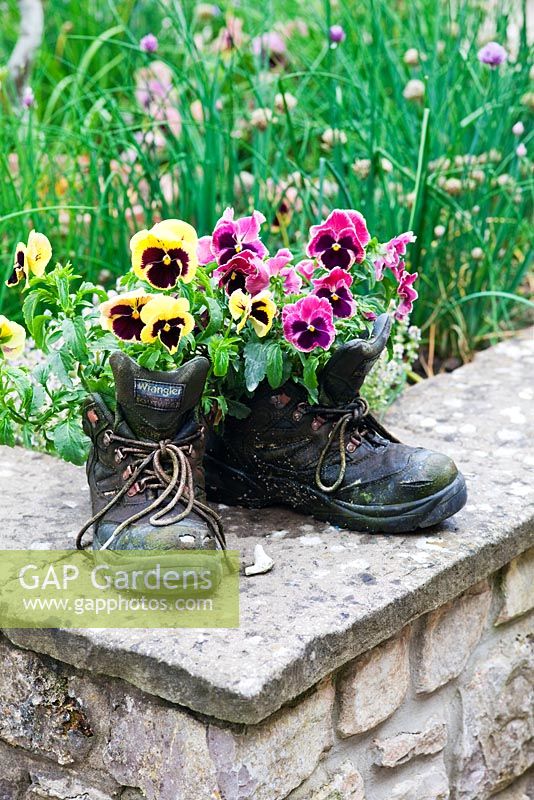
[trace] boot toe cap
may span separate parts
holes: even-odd
[[[452,484],[459,474],[456,465],[452,459],[441,453],[418,448],[413,453],[408,465],[407,473],[401,479],[402,486],[409,486],[422,497],[434,494]]]

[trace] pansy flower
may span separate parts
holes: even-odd
[[[21,355],[24,349],[26,334],[25,329],[18,323],[10,321],[4,316],[0,314],[0,351],[6,359],[13,359]]]
[[[120,295],[102,303],[100,307],[101,317],[100,322],[103,328],[112,332],[119,338],[125,341],[141,341],[141,332],[144,326],[141,316],[142,308],[156,296],[137,291],[131,293]]]
[[[382,280],[384,269],[387,268],[391,269],[396,278],[399,279],[402,274],[404,269],[404,265],[400,258],[406,254],[407,245],[416,241],[416,237],[412,231],[407,231],[393,238],[386,243],[380,246],[379,252],[377,256],[373,258],[376,280]]]
[[[408,273],[405,269],[399,279],[399,283],[397,289],[397,294],[400,298],[400,302],[395,311],[394,317],[398,321],[403,321],[411,312],[413,308],[413,302],[417,299],[418,295],[417,291],[412,287],[419,273]]]
[[[309,352],[318,347],[327,350],[333,342],[335,337],[332,306],[326,298],[320,298],[315,295],[308,295],[295,303],[284,307],[282,313],[282,324],[285,338],[299,350],[305,352]]]
[[[17,245],[12,273],[7,280],[6,284],[11,287],[16,285],[24,279],[27,281],[31,273],[38,277],[42,276],[52,256],[52,250],[50,242],[44,234],[32,230],[29,235],[27,244],[20,242]]]
[[[252,297],[244,293],[242,290],[238,289],[232,293],[229,302],[229,310],[234,320],[239,320],[236,331],[240,332],[249,319],[259,338],[266,335],[270,329],[277,312],[276,306],[272,298],[271,292],[265,290]]]
[[[343,269],[336,267],[328,274],[321,278],[313,280],[314,289],[313,294],[317,296],[326,298],[332,306],[334,316],[338,318],[348,318],[354,315],[356,308],[352,293],[349,288],[353,280],[351,275]]]
[[[217,268],[213,273],[213,278],[219,287],[224,289],[229,296],[238,289],[255,295],[269,285],[269,274],[263,261],[250,251],[244,251]]]
[[[289,294],[295,294],[299,292],[302,286],[302,279],[294,267],[289,265],[293,258],[292,253],[286,248],[279,250],[274,257],[267,259],[266,264],[267,271],[270,277],[280,276],[283,280],[283,286],[285,291]]]
[[[168,296],[154,296],[143,307],[141,311],[141,319],[144,324],[141,334],[141,341],[145,343],[152,343],[159,339],[172,355],[177,349],[181,338],[190,333],[194,327],[194,318],[189,312],[189,302],[184,298],[175,298]]]
[[[233,208],[227,208],[222,216],[218,221],[211,236],[200,237],[198,251],[199,263],[204,265],[216,260],[221,267],[237,254],[249,251],[261,259],[265,257],[268,251],[260,239],[259,234],[261,224],[265,222],[265,216],[258,211],[254,211],[252,215],[235,220]]]
[[[130,241],[133,272],[140,278],[147,281],[153,287],[159,289],[173,289],[181,279],[186,284],[193,279],[198,266],[197,253],[198,238],[195,229],[187,223],[180,220],[172,219],[155,224],[150,230],[143,230],[135,234]]]
[[[317,266],[315,261],[311,259],[304,259],[297,264],[295,268],[297,272],[309,281],[311,280],[313,275],[317,269]]]
[[[320,264],[327,269],[332,269],[337,266],[347,270],[355,262],[360,263],[365,257],[364,247],[369,242],[370,237],[364,217],[358,212],[350,210],[343,210],[335,209],[322,224],[310,227],[310,238],[306,252],[310,258],[317,258]]]

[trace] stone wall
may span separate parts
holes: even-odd
[[[237,725],[206,718],[141,691],[123,681],[79,670],[46,656],[16,647],[6,636],[0,642],[0,800],[36,800],[43,797],[64,800],[275,800],[392,800],[532,800],[534,796],[534,714],[532,701],[534,681],[534,553],[532,549],[451,601],[419,617],[392,637],[348,663],[258,725]]]

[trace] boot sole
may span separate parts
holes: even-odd
[[[465,479],[461,473],[447,486],[433,494],[413,502],[388,506],[378,505],[361,506],[331,499],[313,488],[288,479],[267,478],[261,485],[239,470],[228,466],[206,454],[205,458],[207,495],[209,500],[231,506],[238,505],[249,508],[263,508],[275,505],[282,505],[321,521],[340,527],[361,532],[392,533],[404,533],[436,525],[455,514],[465,505],[467,498]]]

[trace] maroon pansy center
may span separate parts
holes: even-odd
[[[24,271],[25,255],[23,250],[17,250],[13,270],[6,283],[10,286],[18,284],[24,275]]]
[[[334,315],[339,318],[347,318],[352,316],[352,296],[350,290],[346,287],[341,285],[333,289],[324,286],[316,290],[315,293],[318,297],[324,297],[329,301],[333,309]]]
[[[149,247],[143,253],[141,264],[141,268],[146,271],[146,277],[150,284],[158,288],[163,289],[171,288],[175,286],[179,278],[186,276],[189,271],[190,259],[188,254],[182,247],[176,247],[166,250],[156,247]]]
[[[322,317],[316,317],[308,322],[301,320],[296,320],[291,323],[291,331],[296,341],[298,347],[304,350],[309,350],[318,345],[326,350],[330,343],[330,339],[329,334],[326,328],[325,321]]]
[[[185,324],[185,319],[178,317],[164,320],[159,320],[153,324],[152,331],[152,337],[159,337],[160,341],[170,350],[171,350],[177,347],[181,337],[182,329]]]
[[[144,326],[140,316],[140,311],[146,303],[140,303],[133,306],[125,303],[123,304],[118,304],[110,309],[110,316],[112,320],[112,329],[116,336],[127,341],[136,340],[141,341],[141,332]]]

